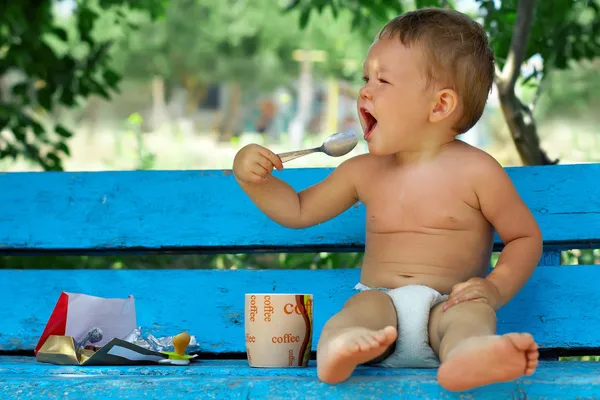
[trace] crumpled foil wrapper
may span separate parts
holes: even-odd
[[[144,338],[141,327],[137,327],[126,337],[123,340],[146,349],[158,352],[164,352],[162,351],[170,352],[174,351],[173,340],[174,336],[170,336],[157,338],[151,334],[147,334]],[[187,348],[187,352],[197,350],[198,344],[195,336],[191,336],[190,342]]]

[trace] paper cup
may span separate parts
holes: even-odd
[[[313,317],[313,296],[309,294],[251,294],[245,294],[245,332],[246,348],[249,364],[253,367],[306,367],[309,361],[312,345]]]

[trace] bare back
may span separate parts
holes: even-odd
[[[371,287],[394,288],[411,284],[427,285],[443,293],[449,293],[454,285],[475,276],[483,277],[487,272],[493,241],[493,229],[480,210],[472,179],[473,171],[468,169],[477,164],[468,161],[480,151],[457,140],[443,149],[433,160],[404,166],[398,165],[393,157],[376,157],[369,155],[361,157],[360,176],[355,177],[359,200],[366,206],[366,246],[360,282]]]

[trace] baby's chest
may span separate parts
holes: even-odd
[[[442,229],[462,229],[471,224],[480,212],[468,204],[466,194],[463,187],[446,184],[441,182],[436,185],[429,185],[420,184],[396,186],[375,185],[363,199],[363,203],[366,207],[366,222],[371,231],[394,231],[413,230],[425,228]]]

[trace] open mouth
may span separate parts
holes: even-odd
[[[377,119],[368,111],[364,108],[361,108],[360,110],[366,125],[365,129],[364,140],[368,140],[376,126],[377,126]]]

